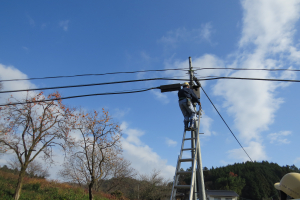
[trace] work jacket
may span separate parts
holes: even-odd
[[[198,98],[192,89],[185,87],[183,87],[183,88],[179,90],[178,94],[179,100],[181,100],[187,98],[191,99],[192,102],[196,102],[200,104],[200,102]]]

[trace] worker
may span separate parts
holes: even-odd
[[[178,93],[179,102],[179,106],[181,110],[184,117],[184,124],[185,130],[193,130],[195,125],[194,124],[197,117],[196,116],[196,112],[194,107],[193,106],[192,102],[197,102],[199,105],[201,110],[201,104],[198,98],[192,89],[190,89],[188,81],[183,84],[182,90],[181,88]],[[189,124],[190,121],[190,126]]]

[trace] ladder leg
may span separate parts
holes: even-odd
[[[194,189],[193,196],[193,200],[197,200],[197,187],[196,176],[194,176]],[[196,160],[195,155],[196,157],[196,150],[192,150],[192,157],[194,160],[192,164],[192,167],[193,165]],[[191,131],[191,134],[192,138],[196,138],[197,137],[195,133],[197,132],[195,131]],[[192,140],[192,148],[195,148],[195,140]],[[196,171],[196,165],[195,167],[195,173]],[[196,129],[198,128],[196,127],[195,127]]]
[[[198,171],[197,169],[198,179],[198,191],[199,195],[198,196],[199,200],[205,200],[206,198],[205,190],[204,179],[203,173],[202,160],[201,155],[200,142],[199,131],[199,127],[197,130],[196,136],[197,144],[200,145],[196,148],[197,150],[197,154],[196,152],[197,157]],[[199,113],[198,120],[198,126],[200,123],[201,113]]]

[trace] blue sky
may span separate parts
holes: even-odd
[[[299,45],[299,34],[300,0],[272,0],[254,1],[250,0],[232,1],[181,1],[177,0],[153,1],[143,1],[133,0],[129,1],[0,1],[0,79],[10,79],[24,77],[35,77],[159,69],[188,67],[188,56],[192,57],[193,67],[202,67],[271,68],[288,68],[299,69],[300,56]],[[275,162],[281,165],[293,165],[300,166],[300,156],[298,152],[299,131],[299,89],[298,84],[237,80],[202,81],[204,88],[230,127],[253,160]],[[124,133],[123,142],[124,155],[140,173],[149,173],[154,169],[160,169],[165,178],[172,178],[174,172],[183,132],[183,118],[178,105],[176,93],[162,93],[159,90],[135,94],[90,97],[65,100],[64,103],[72,107],[81,107],[88,110],[107,108],[112,115],[115,121],[121,123]],[[209,168],[246,161],[247,157],[224,124],[205,96],[201,93],[201,102],[205,113],[201,121],[201,145],[203,165]],[[152,72],[124,75],[110,75],[94,77],[68,78],[4,83],[4,90],[33,88],[160,77],[188,77],[187,72],[171,71],[167,72]],[[142,83],[133,83],[58,90],[64,96],[68,96],[146,88],[173,83],[168,81],[154,81]],[[229,70],[199,70],[196,76],[228,76],[243,77],[297,79],[299,74],[292,72],[231,71]],[[51,168],[53,173],[58,170],[63,157],[58,152],[56,155],[57,165]],[[11,155],[0,156],[0,164],[4,164]],[[1,94],[0,102],[4,104],[7,94]],[[15,97],[22,98],[23,93],[17,93]],[[54,174],[50,178],[58,178]]]

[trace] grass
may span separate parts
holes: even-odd
[[[39,200],[50,200],[54,199],[61,200],[89,200],[88,191],[83,188],[69,185],[65,183],[61,183],[57,181],[48,181],[44,179],[40,179],[32,178],[25,177],[23,183],[22,191],[19,200],[30,200],[34,199]],[[0,199],[5,200],[9,200],[13,199],[13,194],[14,194],[18,176],[14,174],[7,172],[0,171]],[[94,192],[94,200],[116,200],[116,198],[112,195],[99,192]]]

